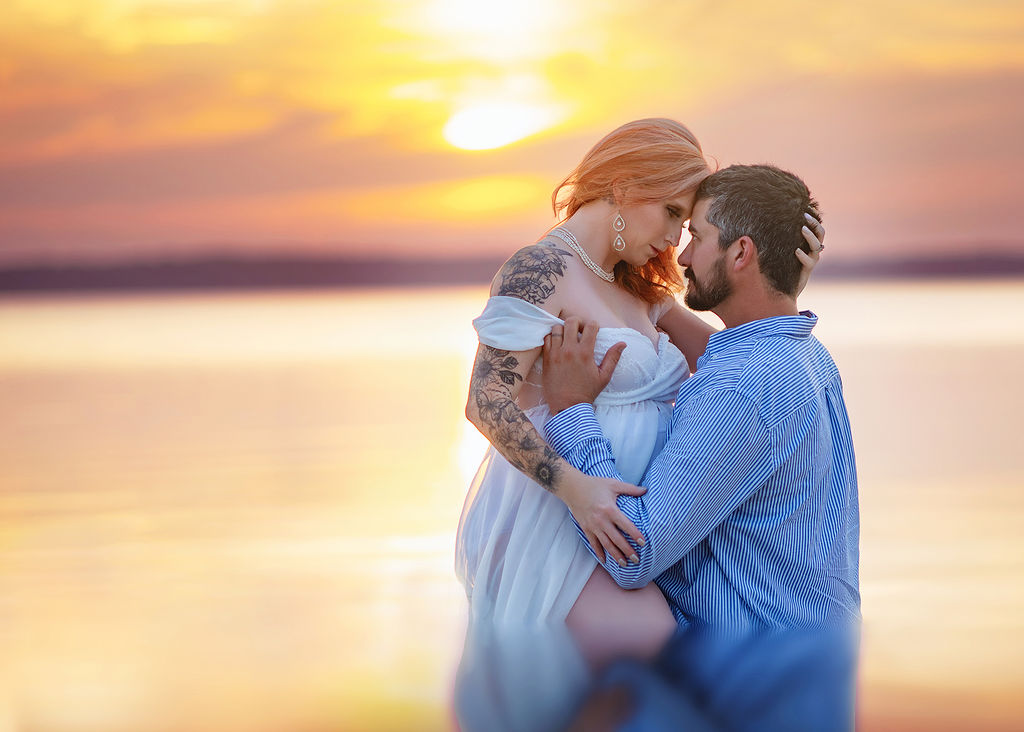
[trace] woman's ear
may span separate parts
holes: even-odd
[[[612,204],[619,208],[624,205],[626,201],[627,187],[620,183],[612,183],[611,192],[614,203]]]

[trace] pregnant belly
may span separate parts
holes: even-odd
[[[663,402],[647,401],[619,406],[598,406],[594,411],[604,434],[610,443],[618,471],[627,482],[639,484],[652,458],[663,446],[671,412],[671,405]],[[546,406],[542,405],[526,412],[542,436],[544,423],[550,414]]]

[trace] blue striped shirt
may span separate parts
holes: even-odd
[[[640,564],[621,567],[609,558],[603,565],[622,588],[637,588],[654,580],[666,596],[680,625],[748,630],[776,627],[836,627],[859,621],[859,514],[854,450],[839,372],[826,348],[811,333],[818,318],[811,312],[752,321],[712,335],[695,374],[680,386],[665,448],[653,459],[641,484],[649,489],[643,497],[619,496],[617,505],[645,536],[646,545],[635,548]],[[549,419],[544,428],[550,445],[574,466],[591,475],[622,480],[590,404],[578,404]]]

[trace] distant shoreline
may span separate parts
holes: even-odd
[[[462,285],[487,285],[504,259],[494,257],[438,260],[331,257],[287,257],[239,258],[218,257],[164,262],[133,262],[55,266],[35,265],[0,269],[0,294],[35,292],[170,291],[256,289],[336,288],[345,289],[390,286],[440,287]],[[853,261],[823,261],[814,278],[832,280],[858,280],[959,278],[988,279],[1024,278],[1024,257],[1024,253]]]

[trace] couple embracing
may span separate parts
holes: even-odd
[[[800,178],[769,165],[733,166],[711,173],[696,139],[682,124],[653,118],[626,124],[599,141],[555,191],[552,202],[562,222],[538,242],[514,254],[495,277],[484,313],[474,321],[479,340],[466,414],[492,443],[466,500],[457,540],[456,570],[469,595],[471,627],[512,628],[566,627],[585,669],[599,669],[622,657],[653,660],[671,639],[707,631],[747,634],[799,629],[825,631],[855,627],[859,619],[857,483],[852,441],[839,373],[826,348],[811,334],[818,318],[795,302],[824,246],[818,206]],[[726,327],[718,332],[673,299],[683,285],[688,308],[714,312]],[[687,220],[691,243],[676,252]]]

